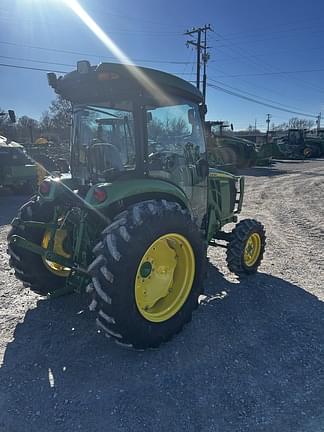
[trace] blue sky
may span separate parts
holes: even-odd
[[[183,34],[186,29],[210,23],[215,32],[208,33],[211,59],[208,65],[209,82],[229,91],[270,104],[295,111],[316,115],[324,109],[324,25],[324,1],[279,0],[269,1],[209,0],[197,2],[190,0],[132,0],[80,0],[81,4],[122,50],[137,64],[161,69],[179,75],[188,80],[195,80],[195,52],[184,44],[187,39]],[[0,0],[0,63],[20,66],[67,71],[80,59],[88,59],[94,64],[104,60],[113,61],[113,55],[85,26],[61,0]],[[0,66],[1,108],[14,108],[18,116],[25,115],[38,118],[55,96],[48,86],[45,72]],[[280,123],[295,115],[257,104],[208,87],[207,101],[209,119],[220,119],[232,121],[236,129],[244,128],[256,121],[258,127],[265,129],[266,114],[271,112],[273,122]],[[61,50],[81,53],[74,54]]]

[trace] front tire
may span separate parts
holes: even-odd
[[[229,270],[239,276],[246,274],[252,274],[256,272],[263,258],[266,242],[265,230],[263,225],[259,222],[253,219],[244,219],[237,224],[230,235],[230,240],[227,246],[227,262]]]
[[[127,210],[116,216],[113,223],[104,230],[100,241],[94,249],[95,258],[88,270],[92,276],[92,282],[86,290],[91,293],[93,299],[89,309],[97,311],[97,325],[107,336],[111,336],[118,343],[139,349],[154,348],[167,341],[180,331],[185,324],[191,320],[192,312],[198,305],[198,298],[202,291],[206,251],[199,230],[187,211],[181,208],[179,204],[172,202],[151,200],[130,206]]]
[[[18,279],[22,281],[25,288],[29,288],[34,292],[41,295],[45,295],[65,286],[65,277],[59,277],[50,272],[45,266],[42,258],[38,255],[9,242],[12,235],[18,235],[41,246],[44,236],[44,230],[37,228],[31,228],[23,225],[24,221],[50,222],[53,210],[48,206],[41,206],[35,197],[21,207],[18,214],[18,218],[22,220],[22,225],[14,226],[9,233],[7,238],[9,243],[7,251],[10,257],[9,264],[14,269],[15,275]]]

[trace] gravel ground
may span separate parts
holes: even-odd
[[[0,432],[65,431],[154,431],[273,432],[324,432],[324,266],[323,249],[324,227],[324,160],[304,162],[290,161],[277,163],[271,168],[257,167],[246,171],[246,199],[242,217],[255,217],[265,224],[268,238],[265,259],[257,275],[239,281],[226,270],[223,249],[209,249],[209,275],[206,284],[206,295],[191,324],[168,344],[155,351],[137,352],[125,350],[110,342],[96,331],[91,313],[86,309],[87,299],[82,296],[72,295],[49,301],[25,290],[14,277],[7,263],[5,240],[9,222],[26,197],[0,196],[0,396]]]

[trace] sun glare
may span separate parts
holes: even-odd
[[[69,7],[98,38],[115,56],[122,64],[135,66],[131,60],[102,29],[93,19],[80,4],[77,0],[63,0],[65,4]],[[142,70],[133,67],[128,69],[132,74],[152,95],[155,99],[164,104],[171,104],[170,98],[150,79],[146,75]]]

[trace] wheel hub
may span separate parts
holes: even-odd
[[[254,233],[252,234],[251,234],[246,243],[246,245],[244,251],[244,262],[246,266],[250,267],[254,265],[258,259],[260,255],[261,249],[261,238],[259,234],[258,233]]]
[[[67,230],[61,229],[56,229],[54,236],[54,243],[53,252],[58,255],[60,255],[66,258],[70,258],[71,254],[65,251],[64,246],[67,236]],[[71,269],[63,266],[59,264],[48,260],[42,257],[43,262],[47,269],[53,273],[58,276],[67,277],[70,273]],[[41,244],[43,248],[47,249],[48,247],[51,234],[51,230],[46,230]]]
[[[142,278],[146,278],[149,277],[152,271],[152,266],[151,262],[147,261],[143,263],[140,269],[140,275]]]
[[[195,267],[194,255],[189,242],[182,236],[178,234],[170,234],[161,237],[154,242],[147,250],[142,259],[138,268],[135,281],[135,295],[137,307],[142,315],[150,321],[157,322],[165,321],[173,316],[180,309],[190,292],[193,280]]]

